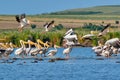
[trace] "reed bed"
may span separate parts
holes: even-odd
[[[20,46],[20,45],[19,41],[22,40],[26,41],[29,40],[33,40],[31,41],[36,42],[37,39],[39,39],[43,41],[43,42],[48,41],[52,43],[52,44],[56,44],[60,46],[62,45],[62,43],[63,37],[65,33],[65,32],[69,29],[65,28],[61,30],[51,30],[48,32],[46,32],[42,29],[44,28],[39,28],[35,29],[26,29],[22,32],[19,32],[16,30],[11,29],[13,30],[0,30],[0,39],[5,39],[7,40],[3,42],[11,42],[18,46]],[[103,44],[106,40],[117,37],[120,38],[120,32],[118,31],[116,32],[109,32],[108,34],[101,37],[96,37],[98,36],[93,37],[92,41],[91,39],[92,46],[93,46],[97,45],[97,41],[100,40],[104,41],[103,42]],[[84,42],[84,40],[82,38],[83,35],[91,33],[90,32],[90,30],[88,29],[79,28],[75,28],[73,29],[78,36],[78,39],[79,43],[83,44]]]

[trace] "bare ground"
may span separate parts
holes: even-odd
[[[51,22],[49,21],[54,20],[55,21],[55,25],[62,24],[63,26],[69,28],[67,27],[71,28],[74,28],[81,27],[86,23],[92,23],[98,25],[102,24],[103,20],[87,20],[73,19],[62,19],[52,18],[54,19],[50,18],[34,18],[28,17],[28,18],[31,22],[31,24],[36,24],[38,28],[43,27],[43,25],[47,22]],[[0,29],[17,29],[19,24],[18,25],[18,21],[17,23],[14,17],[6,17],[0,16]],[[115,25],[115,20],[104,20],[104,24],[110,23],[115,26],[120,26],[116,24]]]

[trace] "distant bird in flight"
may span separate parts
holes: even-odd
[[[112,25],[110,23],[105,26],[102,25],[104,28],[100,31],[99,36],[101,36],[107,33],[108,32],[110,32],[106,29],[110,26]]]
[[[45,31],[48,31],[48,29],[51,25],[52,27],[54,23],[54,20],[51,21],[51,22],[44,24]]]
[[[30,24],[30,21],[26,19],[26,14],[24,13],[25,14],[17,15],[15,17],[17,22],[20,23],[18,30],[19,31],[21,32],[23,29],[23,27]]]

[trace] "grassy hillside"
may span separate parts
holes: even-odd
[[[79,15],[77,14],[82,15],[91,15],[95,14],[108,15],[119,15],[120,13],[120,5],[109,5],[107,6],[98,6],[86,8],[84,8],[73,9],[62,11],[50,13],[51,14],[57,15],[55,14],[60,15],[58,14],[69,15],[67,14],[72,15]]]

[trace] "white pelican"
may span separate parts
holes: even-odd
[[[25,14],[21,14],[21,16],[17,15],[14,17],[16,17],[16,21],[19,23],[20,23],[18,30],[21,32],[23,29],[23,27],[30,24],[30,21],[26,19],[26,15]]]
[[[22,40],[20,40],[21,48],[18,48],[17,51],[16,49],[14,54],[17,55],[25,54],[25,43],[28,43]],[[22,55],[22,57],[23,57],[23,56]]]
[[[69,55],[72,49],[72,47],[71,46],[67,46],[69,47],[63,50],[63,54],[65,54],[67,59],[71,56]]]
[[[66,44],[73,45],[78,44],[78,40],[77,36],[74,32],[73,29],[68,30],[65,34],[64,39],[65,41],[66,39]]]
[[[108,44],[111,46],[118,47],[119,49],[120,45],[120,41],[119,38],[114,38],[107,40],[105,43],[105,45],[109,45]]]
[[[47,56],[45,55],[47,52],[49,47],[50,46],[46,46],[46,43],[48,45],[48,41],[46,41],[45,45],[44,43],[44,48],[43,46],[39,53],[40,55],[41,53],[41,58],[43,53],[45,58]]]
[[[41,57],[43,53],[44,55],[45,58],[45,53],[47,52],[49,47],[48,42],[47,40],[45,43],[43,42],[39,39],[37,39],[37,43],[36,48],[32,53],[32,55],[42,54],[41,55]],[[44,45],[44,46],[43,48],[40,44]]]
[[[36,56],[40,51],[42,47],[43,46],[38,45],[40,44],[35,43],[35,49],[31,50],[30,54],[32,55],[30,56]]]
[[[90,39],[91,41],[92,37],[96,36],[93,34],[87,34],[81,37],[84,39]]]
[[[54,27],[53,23],[54,25],[54,20],[50,21],[52,22],[47,23],[44,25],[45,31],[48,31],[48,28],[52,25]]]
[[[96,47],[98,48],[94,49],[94,52],[98,55],[96,56],[100,56],[103,50],[103,47]]]
[[[111,48],[112,50],[112,54],[113,54],[117,55],[119,52],[117,47],[116,49],[113,45]]]
[[[14,50],[13,43],[11,41],[9,44],[10,47],[6,49],[5,53],[4,54],[5,57],[8,57]]]
[[[42,46],[42,44],[44,48],[45,46],[48,47],[49,47],[48,42],[47,40],[45,43],[39,39],[37,39],[37,43]]]
[[[109,31],[109,29],[107,29],[111,24],[110,23],[104,26],[102,25],[104,27],[98,35],[99,36],[101,36],[107,34]]]
[[[35,43],[30,40],[29,39],[27,43],[29,46],[30,47],[26,48],[26,55],[30,54],[31,56],[31,52],[35,49],[32,49],[31,45],[34,45],[36,48],[36,43]]]
[[[110,46],[111,45],[105,45],[103,48],[102,53],[99,55],[106,57],[110,57],[112,54],[112,50]]]
[[[48,56],[53,57],[57,52],[57,48],[60,48],[56,45],[54,45],[54,49],[49,51],[48,54]]]
[[[96,56],[100,56],[101,53],[103,49],[103,45],[100,40],[99,42],[98,40],[98,46],[93,47],[92,50],[98,55]]]

